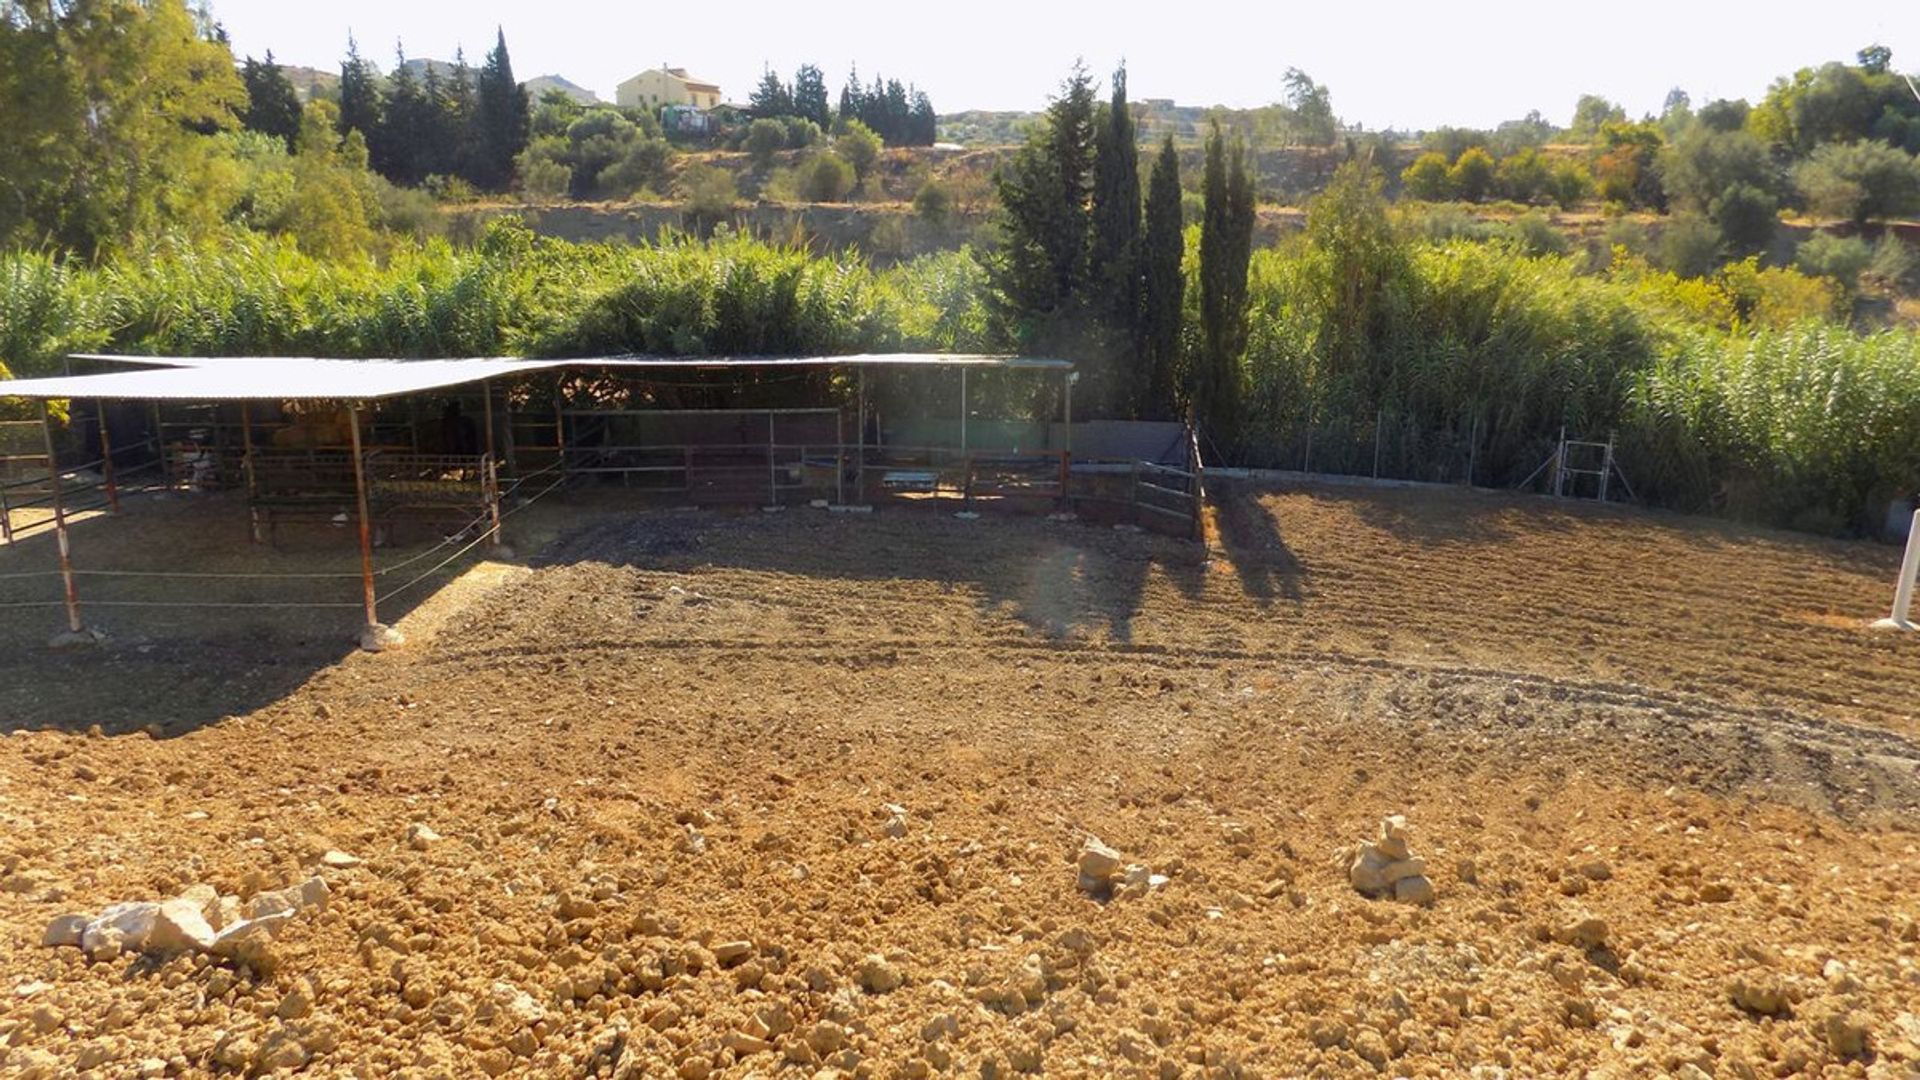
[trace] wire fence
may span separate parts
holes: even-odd
[[[376,604],[388,602],[427,582],[496,537],[492,521],[496,508],[490,505],[429,548],[371,571],[376,582],[433,562],[403,582],[375,595]],[[275,588],[290,583],[343,583],[365,579],[364,571],[226,571],[77,568],[70,570],[73,578],[102,582],[149,583],[179,581],[241,585],[271,582]],[[126,609],[355,610],[362,608],[364,601],[298,600],[277,598],[213,599],[145,599],[110,596],[104,599],[87,596],[81,602],[84,608]],[[502,505],[512,499],[513,505],[500,508],[501,520],[516,515],[567,485],[571,479],[557,462],[516,478],[500,489],[497,498]],[[63,577],[62,569],[0,573],[0,582],[55,582]],[[0,601],[0,609],[46,609],[64,607],[66,599]]]

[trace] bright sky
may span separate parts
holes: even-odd
[[[1898,68],[1920,70],[1920,5],[1906,0],[1823,0],[1816,4],[1770,0],[1617,0],[1595,5],[1535,0],[1475,0],[1355,3],[1197,0],[1094,4],[991,0],[925,5],[888,0],[840,0],[827,4],[733,0],[723,4],[612,4],[562,0],[327,0],[212,0],[240,55],[274,53],[281,62],[336,69],[350,29],[364,54],[390,69],[396,40],[404,41],[408,56],[449,59],[460,44],[476,65],[503,25],[518,78],[558,73],[610,99],[616,82],[663,61],[719,83],[730,100],[743,101],[768,63],[787,77],[804,61],[820,65],[836,100],[849,66],[919,84],[940,111],[1040,108],[1077,56],[1101,77],[1124,58],[1133,98],[1172,98],[1182,104],[1249,107],[1278,99],[1284,70],[1298,65],[1330,88],[1338,115],[1373,128],[1485,127],[1537,108],[1557,123],[1566,124],[1578,94],[1595,91],[1624,104],[1631,115],[1658,111],[1669,88],[1680,86],[1698,103],[1720,96],[1758,98],[1772,78],[1801,66],[1846,58],[1876,40],[1892,48]]]

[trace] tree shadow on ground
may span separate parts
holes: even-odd
[[[1247,595],[1264,606],[1279,598],[1298,604],[1305,599],[1303,584],[1308,570],[1286,542],[1276,513],[1261,503],[1259,489],[1244,482],[1218,479],[1209,481],[1209,495],[1219,539]]]
[[[536,567],[591,563],[690,573],[717,567],[843,581],[922,581],[971,592],[981,617],[1012,617],[1034,633],[1057,640],[1099,637],[1124,644],[1133,641],[1133,624],[1157,577],[1190,600],[1205,587],[1206,557],[1197,544],[1153,535],[1118,531],[1082,522],[1059,522],[990,511],[973,520],[955,520],[951,506],[894,505],[866,514],[800,512],[778,515],[709,513],[632,515],[576,531],[556,541],[532,561]]]
[[[47,643],[67,626],[53,529],[37,529],[0,548],[0,733],[45,729],[177,736],[284,699],[319,673],[355,653],[364,618],[356,532],[324,522],[281,531],[272,544],[251,545],[244,503],[234,495],[128,494],[119,513],[82,515],[68,528],[81,615],[85,624],[106,634],[103,642],[85,648],[53,649]],[[376,550],[376,567],[399,567],[377,579],[378,589],[392,590],[467,542],[462,540],[409,566],[398,566],[442,542],[435,530],[410,526],[399,538],[405,545]],[[436,590],[472,564],[467,557],[380,603],[381,621],[394,624],[433,597]],[[253,578],[159,576],[169,574],[258,574]],[[246,606],[284,603],[327,605],[291,608]],[[134,571],[142,576],[104,577],[99,571]]]

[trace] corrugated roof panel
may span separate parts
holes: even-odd
[[[899,354],[789,357],[747,356],[668,357],[635,355],[560,359],[479,358],[426,360],[294,358],[280,357],[163,357],[76,353],[76,359],[155,365],[145,370],[0,382],[0,396],[36,399],[90,399],[208,401],[235,400],[367,400],[440,390],[493,378],[572,367],[685,370],[811,367],[988,367],[1066,372],[1074,366],[1066,360],[982,354]]]

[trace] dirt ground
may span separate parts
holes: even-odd
[[[302,1069],[314,1075],[747,1076],[1920,1076],[1920,637],[1867,630],[1889,601],[1898,552],[1645,512],[1467,492],[1308,487],[1216,495],[1212,548],[1081,523],[916,509],[735,515],[546,504],[515,522],[517,551],[395,606],[408,646],[373,656],[343,649],[352,611],[243,617],[106,610],[107,645],[77,654],[43,649],[58,612],[8,612],[0,637],[0,1075],[193,1075]],[[332,893],[242,962],[192,955],[97,958],[39,943],[54,916],[207,887],[244,899],[319,875]],[[176,506],[77,535],[77,558],[332,568],[351,553],[329,545],[245,553]],[[1430,907],[1361,896],[1347,881],[1352,847],[1403,813],[1436,894]],[[1075,861],[1094,836],[1155,877],[1105,898],[1080,888]],[[37,567],[44,550],[0,553],[0,573]]]

